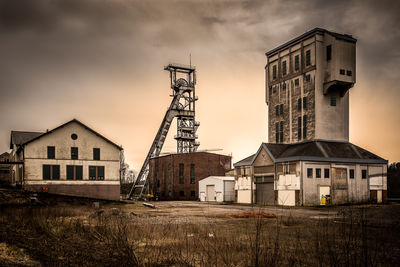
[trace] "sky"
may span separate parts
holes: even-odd
[[[138,171],[149,149],[171,100],[168,73],[162,69],[169,63],[189,64],[189,57],[197,72],[196,92],[199,98],[196,104],[196,118],[201,124],[198,130],[200,145],[199,150],[220,149],[216,153],[231,154],[235,162],[256,152],[262,142],[267,142],[267,106],[265,102],[265,52],[315,27],[325,28],[332,31],[350,34],[357,38],[357,82],[350,92],[350,141],[392,162],[400,160],[400,74],[399,70],[400,62],[400,1],[316,1],[172,0],[12,0],[0,0],[0,152],[9,151],[10,130],[41,131],[54,128],[74,118],[79,120],[123,147],[126,160],[130,167]],[[177,128],[172,125],[162,152],[176,152],[176,142],[173,138]]]

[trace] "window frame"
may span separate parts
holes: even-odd
[[[331,94],[330,101],[330,106],[337,106],[336,96],[332,95]]]
[[[349,179],[354,179],[355,177],[355,170],[353,169],[349,169]]]
[[[297,78],[297,80],[296,78],[294,82],[295,86],[298,86],[296,87],[300,86],[299,82],[299,78]]]
[[[362,179],[367,179],[368,174],[367,169],[362,169]]]
[[[324,178],[330,178],[330,169],[328,168],[324,168]]]
[[[68,181],[75,180],[83,180],[83,166],[81,165],[66,165],[66,180],[70,180]],[[73,177],[69,176],[69,170],[71,170],[72,168],[72,176]],[[78,177],[78,173],[80,173],[80,177]]]
[[[89,176],[89,180],[105,180],[105,166],[99,165],[89,165],[88,170]],[[95,172],[93,177],[93,175],[91,175],[91,170],[93,170],[93,168]],[[101,171],[103,175],[99,175],[101,174]]]
[[[275,80],[277,79],[277,65],[276,64],[272,66],[272,79]]]
[[[298,118],[298,140],[301,140],[302,138],[302,118],[300,115]]]
[[[308,120],[307,115],[303,115],[302,122],[303,120],[303,136],[302,134],[303,139],[307,138],[307,122],[308,124],[307,118]]]
[[[298,71],[300,68],[300,55],[295,55],[294,66],[295,71]]]
[[[287,74],[287,63],[285,59],[282,63],[282,76],[286,76]]]
[[[54,164],[53,165],[49,164],[43,164],[42,167],[42,179],[45,180],[60,180],[60,165]],[[48,175],[49,176],[45,175],[45,169],[48,168]],[[46,173],[47,175],[47,172]]]
[[[332,45],[328,45],[327,47],[326,45],[326,60],[329,61],[332,59]]]
[[[97,160],[100,161],[101,153],[100,148],[93,148],[93,160]]]
[[[309,49],[310,50],[306,50],[305,55],[305,62],[306,66],[310,66],[311,64],[311,50]]]
[[[313,168],[307,168],[307,178],[312,179],[313,177]]]
[[[55,146],[47,146],[47,159],[55,159]]]
[[[321,168],[317,168],[315,169],[316,171],[316,178],[320,179],[321,177],[322,179],[322,173]]]
[[[71,147],[71,160],[78,160],[79,158],[79,151],[78,147]],[[75,154],[76,151],[76,156]]]

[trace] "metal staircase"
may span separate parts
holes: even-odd
[[[153,142],[143,164],[141,169],[135,182],[131,189],[128,198],[141,199],[148,191],[148,186],[149,164],[151,158],[159,156],[168,133],[171,124],[174,118],[178,117],[177,126],[177,135],[174,136],[177,141],[177,153],[195,152],[200,144],[195,141],[197,138],[196,131],[200,124],[195,121],[195,102],[197,98],[195,95],[195,87],[196,79],[194,67],[174,64],[170,64],[163,69],[170,71],[170,75],[172,94],[173,99],[165,115]]]

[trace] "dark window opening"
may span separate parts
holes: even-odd
[[[83,174],[83,167],[78,165],[79,166],[71,165],[67,165],[67,180],[82,180]]]
[[[284,91],[285,89],[286,91],[286,83],[283,83],[282,87]]]
[[[303,137],[304,139],[307,138],[307,115],[304,115],[303,118]]]
[[[307,178],[313,178],[313,169],[311,168],[307,168]]]
[[[308,50],[306,52],[306,66],[312,65],[311,64],[311,52],[312,51]]]
[[[303,108],[306,109],[307,107],[307,97],[303,97]]]
[[[345,75],[345,70],[344,69],[340,69],[340,75]]]
[[[362,171],[362,179],[366,179],[367,177],[367,170],[365,169],[363,170]]]
[[[78,147],[71,147],[71,159],[78,159]]]
[[[352,76],[352,71],[351,70],[347,70],[346,73],[347,76]]]
[[[349,172],[350,179],[354,179],[354,169],[350,169]]]
[[[302,124],[301,120],[301,117],[298,117],[298,140],[301,140],[301,135],[302,131],[301,122]]]
[[[103,180],[105,179],[104,174],[104,166],[89,166],[89,180]]]
[[[299,79],[295,79],[295,86],[299,86]]]
[[[273,67],[273,79],[274,81],[277,77],[277,69],[275,64]]]
[[[302,101],[300,97],[298,100],[298,106],[297,104],[298,111],[301,111],[301,105],[302,107],[301,101]]]
[[[311,80],[311,75],[309,74],[305,76],[305,80],[308,82],[312,81]]]
[[[179,193],[181,197],[184,197],[185,195],[184,191],[180,191]]]
[[[327,168],[325,168],[324,171],[324,178],[329,178],[330,174],[330,170]]]
[[[93,148],[93,160],[100,160],[100,148]]]
[[[336,96],[331,96],[330,101],[330,105],[332,106],[336,106]]]
[[[195,184],[195,164],[191,164],[190,167],[190,182],[191,184]]]
[[[280,124],[280,142],[283,142],[283,121],[281,121]]]
[[[160,181],[161,180],[157,179],[156,184],[157,188],[161,187],[160,186]]]
[[[326,57],[327,61],[331,60],[332,56],[332,46],[330,45],[329,44],[326,48]]]
[[[279,105],[276,105],[275,108],[275,113],[277,117],[279,114]]]
[[[283,104],[280,104],[280,115],[283,115],[283,108],[284,108]]]
[[[185,164],[181,163],[179,165],[179,182],[180,184],[184,184],[184,165]]]
[[[279,122],[276,122],[275,125],[275,138],[276,136],[275,140],[276,138],[276,143],[279,143]]]
[[[55,159],[55,147],[53,146],[48,146],[47,149],[47,158],[50,159]]]
[[[195,191],[191,191],[191,197],[195,197]]]
[[[321,168],[316,168],[316,178],[321,178]]]
[[[46,180],[59,180],[60,178],[60,166],[58,165],[43,165],[43,179]]]
[[[74,141],[75,140],[78,138],[77,134],[73,133],[72,135],[71,133],[71,137]]]
[[[282,74],[285,75],[287,74],[287,66],[286,61],[283,61],[282,64]]]
[[[295,71],[298,71],[299,69],[299,55],[296,55],[295,58],[295,64],[294,65]]]

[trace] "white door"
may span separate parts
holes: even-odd
[[[382,203],[382,190],[377,190],[377,203]]]
[[[207,185],[206,188],[207,195],[206,197],[206,201],[216,201],[215,196],[216,198],[215,189],[215,185]]]

